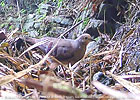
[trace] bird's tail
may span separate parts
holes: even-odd
[[[33,38],[31,37],[26,36],[21,39],[24,40],[28,43],[31,44],[35,44],[36,42],[36,38]]]

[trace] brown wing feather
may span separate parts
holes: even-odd
[[[72,58],[73,56],[74,58],[74,49],[70,41],[66,41],[65,39],[64,43],[62,39],[61,43],[59,43],[57,47],[56,47],[52,53],[52,57],[53,56],[60,61],[64,61]]]

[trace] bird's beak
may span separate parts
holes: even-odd
[[[94,39],[90,38],[89,40],[90,42],[95,41],[96,42]]]

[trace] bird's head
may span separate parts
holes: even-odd
[[[87,45],[89,42],[94,41],[90,35],[86,33],[81,35],[80,35],[76,40],[83,44],[83,45]]]

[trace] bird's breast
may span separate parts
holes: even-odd
[[[85,56],[86,47],[79,46],[75,51],[74,57],[76,62],[83,58],[84,54]]]

